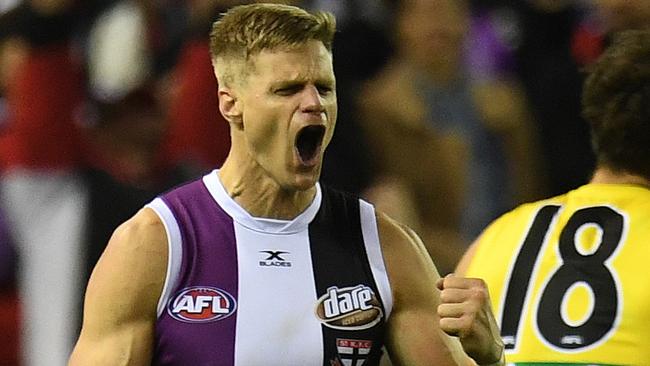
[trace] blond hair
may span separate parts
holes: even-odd
[[[299,46],[311,40],[316,40],[322,42],[326,49],[331,52],[335,29],[335,19],[331,13],[325,12],[310,13],[298,7],[280,4],[270,4],[253,4],[236,6],[230,9],[217,21],[213,25],[210,37],[210,48],[212,60],[220,83],[228,84],[234,81],[236,75],[245,74],[247,68],[241,68],[233,69],[234,64],[242,61],[246,63],[254,56],[265,50],[289,50]]]

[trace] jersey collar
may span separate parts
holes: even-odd
[[[218,175],[218,170],[214,170],[203,177],[203,182],[213,198],[226,213],[230,216],[238,223],[252,230],[275,234],[292,234],[304,230],[315,217],[320,207],[322,199],[321,187],[319,183],[316,184],[316,194],[311,204],[300,214],[295,218],[291,220],[284,220],[255,217],[251,215],[232,198],[229,196]]]

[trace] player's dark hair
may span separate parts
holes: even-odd
[[[582,97],[583,115],[591,124],[593,145],[599,164],[616,171],[623,171],[650,179],[650,31],[626,31],[616,35],[612,44],[589,70],[590,74],[585,83]]]

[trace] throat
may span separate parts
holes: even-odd
[[[257,191],[251,199],[247,199],[235,200],[254,217],[282,220],[293,220],[308,208],[313,201],[315,196],[316,188],[306,191],[278,192],[264,191],[257,193]]]
[[[227,174],[226,166],[224,163],[224,167],[219,172],[220,180],[229,196],[234,199],[237,203],[253,217],[283,220],[291,220],[297,217],[308,208],[313,201],[316,194],[316,186],[304,191],[296,190],[286,190],[281,187],[274,181],[267,177],[246,178],[241,176],[234,177]]]

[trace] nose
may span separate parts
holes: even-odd
[[[325,112],[324,103],[324,98],[319,92],[318,88],[313,85],[307,85],[303,90],[303,94],[301,103],[301,107],[302,111],[306,113],[310,113],[319,114]]]

